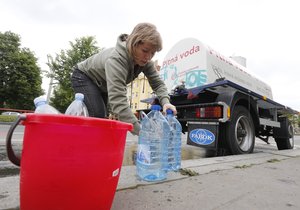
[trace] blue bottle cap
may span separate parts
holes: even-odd
[[[41,105],[42,104],[46,104],[47,102],[46,98],[42,96],[35,98],[34,101],[35,106]]]
[[[152,105],[151,108],[151,110],[155,110],[160,111],[161,110],[161,106],[159,105]]]
[[[75,95],[75,99],[79,100],[83,100],[84,99],[84,95],[81,93],[76,93]]]
[[[171,109],[167,109],[166,112],[168,114],[173,115],[173,111]]]

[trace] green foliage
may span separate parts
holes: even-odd
[[[300,117],[299,113],[297,114],[287,114],[287,116],[289,120],[294,127],[300,127]]]
[[[101,50],[96,45],[97,43],[94,37],[83,37],[74,41],[76,43],[70,42],[70,50],[61,50],[60,54],[56,54],[55,58],[49,55],[49,61],[47,64],[52,72],[48,72],[47,77],[52,78],[55,80],[56,85],[54,89],[53,96],[51,99],[51,104],[61,112],[64,113],[68,106],[74,99],[74,92],[72,88],[70,80],[73,68],[76,64],[80,62]]]
[[[44,94],[41,87],[42,81],[41,71],[37,64],[37,58],[35,58],[34,53],[27,48],[20,48],[20,36],[16,34],[11,32],[7,32],[3,33],[0,32],[0,100],[0,107],[3,108],[26,109],[30,110],[34,109],[33,99],[38,96]]]

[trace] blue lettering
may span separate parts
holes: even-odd
[[[215,140],[215,136],[211,131],[204,129],[195,129],[191,131],[189,135],[190,140],[195,143],[201,145],[207,145],[212,144]]]
[[[203,85],[207,82],[207,79],[206,70],[201,70],[197,69],[199,70],[193,70],[186,73],[186,87],[188,88],[197,87]]]

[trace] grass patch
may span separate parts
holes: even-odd
[[[280,160],[276,159],[269,159],[271,160],[267,160],[267,162],[271,163],[280,162]]]
[[[17,116],[15,115],[0,115],[0,122],[5,122],[9,123],[10,122],[14,122],[17,118]]]
[[[190,169],[185,168],[181,168],[180,170],[179,168],[179,172],[183,175],[194,176],[199,175],[199,173]]]
[[[251,164],[247,165],[236,166],[233,168],[237,168],[242,169],[251,167],[255,164]]]

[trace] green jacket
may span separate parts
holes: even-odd
[[[135,124],[138,120],[132,112],[127,101],[127,85],[131,82],[142,72],[144,73],[148,80],[151,87],[155,92],[162,106],[167,103],[169,103],[169,98],[166,87],[155,68],[154,62],[150,62],[143,67],[137,66],[135,68],[133,60],[129,55],[126,45],[126,41],[122,41],[126,35],[124,34],[119,36],[115,47],[103,50],[78,64],[78,69],[82,71],[92,79],[102,91],[108,93],[108,99],[110,106],[112,112],[118,116],[119,120],[130,123]],[[139,127],[135,129],[139,129]]]

